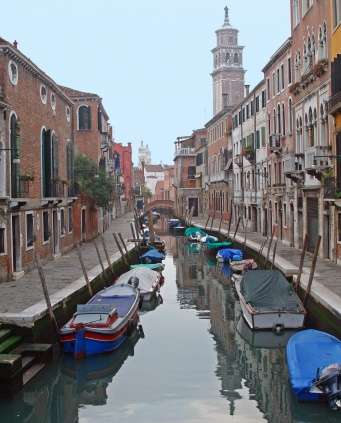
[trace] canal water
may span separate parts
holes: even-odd
[[[0,403],[0,423],[7,423],[119,423],[212,423],[235,422],[241,423],[258,422],[291,423],[340,422],[341,415],[330,412],[325,405],[307,404],[298,404],[290,393],[285,356],[286,335],[279,337],[269,333],[254,333],[250,331],[241,317],[239,304],[235,299],[228,268],[218,266],[194,245],[186,244],[182,238],[169,237],[165,273],[165,284],[162,289],[163,301],[153,310],[143,313],[141,317],[144,333],[143,339],[137,332],[115,353],[87,359],[79,363],[64,356],[44,372],[12,401]]]

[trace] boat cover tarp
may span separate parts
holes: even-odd
[[[316,378],[318,371],[332,364],[341,363],[341,341],[329,334],[315,330],[305,330],[298,333],[291,337],[287,346],[287,360],[291,385],[294,392],[300,401],[318,401],[323,398],[321,394],[314,392],[310,392],[313,383]]]
[[[218,238],[211,235],[207,235],[201,238],[201,243],[205,244],[214,243],[218,242],[219,240]]]
[[[241,250],[235,249],[225,248],[227,249],[222,249],[218,251],[217,257],[221,258],[225,261],[239,261],[243,260],[243,253]]]
[[[153,270],[148,269],[144,268],[139,268],[137,269],[133,269],[123,274],[117,279],[116,283],[125,285],[129,283],[129,280],[133,277],[137,278],[139,281],[138,289],[143,292],[147,292],[152,290],[154,285],[158,283],[160,277],[158,273]]]
[[[150,250],[141,256],[141,259],[144,260],[149,260],[154,263],[157,262],[161,261],[165,259],[165,255],[157,250],[156,249],[152,249]]]
[[[131,264],[130,269],[138,269],[143,268],[153,270],[161,270],[164,268],[163,264],[157,263],[146,263],[142,264],[138,264],[132,265]]]
[[[124,317],[129,311],[134,303],[136,299],[136,296],[132,295],[128,296],[117,297],[103,296],[97,295],[89,302],[92,304],[105,304],[110,305],[117,310],[117,315],[120,317]]]
[[[185,236],[188,237],[199,234],[199,235],[203,237],[207,235],[204,231],[199,228],[195,227],[188,227],[185,232]]]
[[[243,278],[241,284],[241,292],[247,303],[251,304],[257,311],[284,311],[284,310],[293,312],[298,311],[302,311],[301,303],[293,289],[281,272],[268,270],[254,270],[256,271],[248,272]]]
[[[231,246],[233,244],[230,242],[212,242],[207,244],[207,249],[210,250],[225,249]]]

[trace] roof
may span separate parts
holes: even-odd
[[[163,166],[161,164],[157,165],[149,164],[151,165],[145,165],[144,169],[146,170],[144,171],[151,172],[163,172],[164,170]]]
[[[6,55],[7,51],[12,57],[14,56],[20,62],[24,62],[26,70],[27,70],[35,75],[38,75],[47,85],[52,86],[56,93],[57,93],[72,106],[72,100],[61,88],[54,80],[43,71],[33,62],[26,56],[13,44],[3,38],[0,37],[0,52],[2,49]]]
[[[97,94],[93,93],[90,93],[77,90],[67,87],[59,85],[59,86],[70,98],[77,99],[93,97],[93,98],[100,99],[100,98]]]
[[[290,37],[286,39],[286,40],[277,50],[271,57],[269,61],[265,66],[262,71],[265,72],[288,50],[292,45],[292,38]]]

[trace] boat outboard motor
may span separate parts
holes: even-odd
[[[133,276],[131,277],[130,277],[128,281],[128,285],[135,287],[133,288],[138,288],[139,284],[139,279],[137,277]]]
[[[333,364],[326,367],[319,372],[316,383],[315,382],[316,387],[320,389],[326,396],[328,400],[330,408],[336,411],[341,409],[341,364]]]

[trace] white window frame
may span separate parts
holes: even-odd
[[[26,212],[25,213],[25,250],[28,251],[32,250],[34,249],[34,245],[35,229],[34,231],[35,225],[35,219],[34,212],[32,211],[28,211]],[[30,214],[32,217],[32,231],[33,231],[32,235],[33,239],[33,243],[32,246],[28,246],[28,231],[27,218]]]
[[[341,0],[333,0],[333,26],[334,30],[340,26],[341,22]]]
[[[1,252],[0,250],[0,256],[6,256],[7,254],[7,229],[5,224],[0,224],[0,229],[3,230],[4,230],[4,252]]]
[[[56,94],[53,92],[51,92],[50,97],[50,101],[52,110],[55,112],[56,110],[57,101]]]
[[[10,60],[8,64],[8,71],[9,79],[12,85],[15,86],[18,84],[19,75],[19,71],[18,66],[16,62],[12,60]],[[16,76],[15,80],[13,77],[12,70],[11,66],[14,65],[16,69]]]
[[[39,90],[41,102],[45,105],[47,104],[48,95],[48,91],[46,86],[45,84],[41,84],[40,86],[40,90]],[[42,94],[42,89],[45,88],[46,94],[44,97]]]

